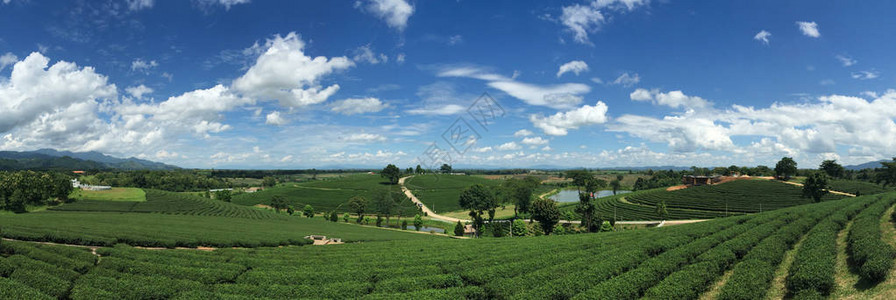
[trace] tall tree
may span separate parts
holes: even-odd
[[[378,192],[374,195],[373,204],[377,214],[386,218],[387,224],[389,224],[390,218],[392,214],[394,214],[397,202],[396,204],[389,189],[385,189]]]
[[[279,212],[280,210],[285,209],[289,206],[289,204],[284,197],[279,195],[276,195],[272,197],[270,206]],[[217,194],[216,192],[216,196],[217,198]]]
[[[350,210],[358,215],[357,223],[361,223],[363,219],[363,215],[367,208],[367,199],[362,196],[354,196],[349,199],[348,204]]]
[[[443,173],[451,173],[452,171],[452,166],[448,164],[444,164],[440,167],[440,171]]]
[[[620,180],[617,179],[610,182],[610,187],[612,188],[613,194],[614,195],[616,195],[618,191],[621,187],[621,183]]]
[[[473,225],[477,230],[477,237],[484,222],[482,215],[486,212],[491,211],[500,206],[494,193],[482,184],[475,184],[463,191],[459,198],[459,205],[463,208],[470,211],[469,214],[473,219]]]
[[[896,156],[889,162],[881,162],[883,168],[875,170],[875,180],[876,182],[885,186],[896,185]]]
[[[664,220],[668,217],[668,212],[667,207],[665,203],[665,200],[661,200],[656,206],[656,213],[659,218]]]
[[[845,168],[841,165],[836,162],[836,160],[824,160],[820,165],[819,169],[825,172],[829,177],[834,178],[843,178],[845,174]]]
[[[821,201],[821,199],[824,195],[828,193],[828,189],[829,189],[827,177],[824,173],[820,172],[815,172],[806,178],[803,186],[802,193],[803,197],[811,197],[816,203]]]
[[[216,191],[215,194],[215,198],[218,200],[226,202],[231,202],[232,198],[232,192],[229,190],[223,189],[225,190]]]
[[[790,157],[783,157],[776,165],[774,170],[777,178],[785,180],[789,180],[791,177],[797,174],[797,163]]]
[[[381,177],[387,178],[392,185],[397,184],[401,176],[401,170],[394,165],[392,164],[388,164],[381,172]]]
[[[269,176],[267,176],[263,178],[262,182],[262,186],[267,187],[272,187],[276,185],[277,184],[277,180],[273,177]]]
[[[415,169],[415,173],[418,174],[423,174],[424,172],[424,171],[421,166],[421,165],[418,164]]]
[[[502,194],[506,199],[509,202],[515,205],[514,210],[514,215],[516,216],[520,213],[528,213],[529,211],[533,195],[532,194],[540,183],[540,181],[537,177],[529,176],[524,179],[514,179],[512,178],[507,180],[502,183]]]
[[[540,223],[540,225],[545,234],[548,235],[552,232],[555,225],[559,222],[560,212],[554,200],[549,199],[539,198],[532,202],[532,218]]]

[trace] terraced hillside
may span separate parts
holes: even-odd
[[[632,203],[653,206],[661,201],[665,201],[666,207],[675,208],[722,212],[727,211],[731,212],[750,213],[812,203],[813,199],[802,197],[801,187],[768,180],[737,180],[723,184],[692,187],[685,189],[673,191],[667,191],[659,189],[644,193],[630,194],[625,196],[626,200]],[[843,198],[844,196],[829,194],[821,199],[825,201]]]
[[[320,212],[336,211],[340,213],[348,212],[349,208],[344,204],[353,196],[363,196],[369,201],[387,192],[395,200],[400,201],[400,206],[408,215],[417,209],[409,200],[401,201],[405,199],[398,186],[387,184],[387,180],[377,175],[357,174],[298,183],[286,183],[258,192],[241,194],[234,196],[233,203],[250,206],[258,204],[269,205],[274,196],[281,196],[293,207],[300,209],[306,205],[310,205]]]
[[[389,241],[319,247],[309,246],[277,248],[225,249],[209,252],[186,250],[151,251],[123,246],[97,249],[102,259],[91,258],[88,251],[5,241],[0,244],[0,284],[5,297],[93,299],[117,298],[232,299],[261,298],[289,299],[306,298],[419,299],[423,298],[574,299],[759,299],[775,295],[792,295],[798,299],[828,296],[856,298],[887,297],[896,287],[892,265],[893,250],[892,223],[888,213],[896,202],[896,194],[890,193],[788,208],[685,225],[610,233],[518,238],[470,240]],[[868,282],[861,288],[838,284],[840,277],[853,274]],[[855,263],[855,271],[835,267],[845,260]],[[841,256],[839,248],[851,249]],[[849,239],[837,239],[845,233]]]
[[[420,201],[435,212],[444,212],[457,211],[462,209],[458,203],[459,196],[465,189],[475,184],[482,184],[488,186],[496,186],[500,184],[501,180],[491,180],[475,176],[453,175],[418,175],[404,181],[406,185]]]

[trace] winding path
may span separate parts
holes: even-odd
[[[459,221],[463,223],[472,222],[471,220],[466,219],[462,219],[440,215],[434,212],[419,200],[405,185],[405,181],[413,176],[413,175],[400,178],[398,183],[406,196],[419,207],[430,218],[451,223],[455,223]],[[666,226],[698,222],[706,220],[675,220],[673,221],[617,221],[616,224],[625,225],[657,225],[661,224]],[[560,220],[559,223],[580,224],[582,221],[568,220]],[[550,192],[539,196],[542,197]],[[523,221],[529,222],[530,220],[527,219]]]

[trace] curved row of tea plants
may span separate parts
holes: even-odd
[[[651,206],[663,201],[668,208],[679,208],[711,211],[752,213],[777,209],[793,206],[814,203],[811,198],[802,197],[801,187],[768,180],[736,180],[731,182],[715,185],[697,186],[675,191],[655,190],[645,193],[633,194],[625,197],[629,202]],[[841,195],[828,194],[823,197],[822,201],[839,199],[845,197]]]
[[[881,240],[881,236],[880,219],[884,212],[896,202],[896,197],[885,197],[885,199],[872,205],[857,215],[850,229],[847,239],[847,248],[852,260],[858,268],[859,274],[863,279],[873,282],[879,282],[884,279],[893,267],[894,259],[896,259],[896,250],[890,245]]]
[[[216,216],[240,218],[257,219],[283,218],[283,216],[268,211],[216,200],[209,199],[189,194],[155,190],[146,190],[146,202],[107,201],[99,200],[82,200],[49,209],[57,211],[104,212],[159,213],[181,215]]]

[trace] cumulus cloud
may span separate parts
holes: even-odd
[[[149,70],[158,66],[158,63],[154,60],[149,61],[145,61],[141,59],[137,59],[132,62],[131,66],[131,70],[133,71],[147,73]]]
[[[514,134],[515,137],[523,137],[530,136],[534,134],[532,131],[526,129],[523,129],[516,131]]]
[[[356,2],[356,7],[362,7],[368,12],[376,16],[386,22],[388,26],[396,29],[402,32],[407,26],[408,19],[414,12],[414,7],[404,0],[369,0],[366,5],[362,4],[360,1]]]
[[[281,126],[287,124],[288,122],[285,118],[281,117],[281,115],[279,111],[274,111],[266,115],[266,121],[265,123],[269,125]]]
[[[579,127],[596,124],[601,124],[608,121],[607,113],[608,108],[605,103],[598,101],[594,106],[585,105],[577,109],[565,112],[559,112],[553,115],[546,117],[539,115],[530,115],[530,120],[536,128],[541,128],[546,135],[562,136],[567,135],[569,130],[578,129]]]
[[[816,38],[820,37],[820,33],[818,29],[818,26],[816,22],[811,22],[799,21],[795,23],[798,25],[798,26],[803,35],[814,38]]]
[[[495,147],[495,149],[501,151],[509,151],[518,150],[522,148],[522,147],[515,142],[508,142]]]
[[[761,42],[766,45],[769,45],[769,38],[772,34],[770,32],[763,30],[762,30],[755,35],[754,35],[753,39]]]
[[[648,4],[650,0],[594,0],[585,5],[577,4],[562,7],[562,13],[558,21],[568,29],[573,35],[574,40],[579,43],[586,44],[590,44],[589,35],[599,30],[601,26],[608,22],[609,18],[605,14],[608,10],[613,11],[631,11],[640,6]]]
[[[630,87],[640,82],[640,78],[639,74],[635,73],[631,74],[627,73],[624,73],[618,77],[612,82],[609,84],[616,85],[620,85],[626,87]]]
[[[357,133],[355,134],[351,134],[343,138],[344,141],[352,143],[363,143],[361,144],[380,142],[384,142],[388,139],[384,136],[379,134],[361,133]]]
[[[132,86],[125,89],[125,91],[133,97],[137,99],[142,99],[143,95],[153,93],[153,89],[146,86],[142,84],[138,86]]]
[[[589,69],[588,65],[583,61],[578,60],[574,60],[566,63],[560,66],[558,71],[556,75],[559,79],[563,74],[570,72],[574,73],[575,75],[579,75],[580,73],[588,71]]]
[[[857,62],[856,60],[848,56],[844,55],[836,55],[835,57],[844,67],[848,67],[856,64]]]
[[[351,98],[334,102],[331,106],[331,111],[347,115],[370,113],[378,112],[389,106],[378,99],[371,97],[365,98]]]
[[[663,93],[656,89],[650,90],[639,88],[630,94],[630,99],[634,101],[650,101],[658,105],[668,106],[674,108],[682,107],[691,109],[698,108],[706,108],[712,106],[710,102],[700,97],[694,96],[688,96],[679,90]]]
[[[548,140],[541,137],[527,137],[522,140],[521,143],[524,144],[532,146],[543,145],[547,144],[549,142]]]
[[[11,66],[12,65],[18,61],[18,57],[12,53],[5,53],[4,55],[0,56],[0,71],[3,71],[7,66]]]
[[[277,35],[267,41],[264,46],[257,45],[252,48],[266,49],[257,59],[254,65],[243,75],[233,81],[233,88],[245,95],[263,100],[277,100],[284,107],[300,107],[324,102],[341,88],[336,84],[324,87],[319,83],[323,77],[337,71],[351,67],[355,64],[346,57],[338,57],[328,58],[321,56],[315,57],[307,56],[304,52],[305,44],[296,33],[292,32],[284,37]]]

